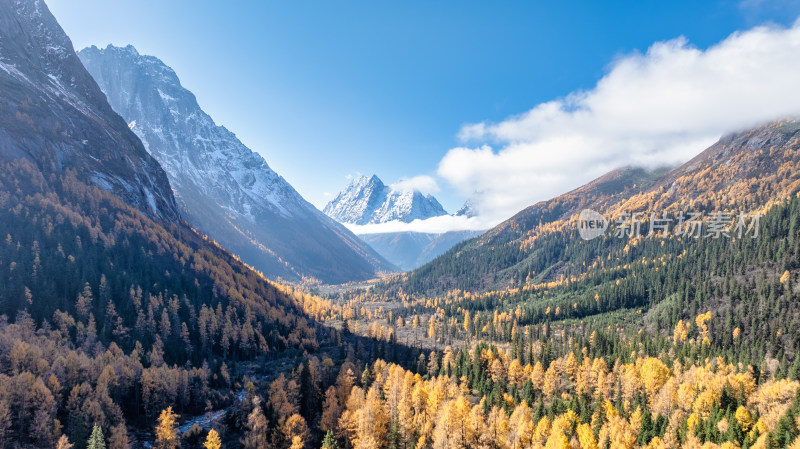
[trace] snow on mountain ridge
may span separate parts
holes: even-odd
[[[215,123],[213,119],[200,108],[194,95],[182,86],[175,72],[156,57],[140,55],[132,45],[122,48],[109,45],[104,51],[94,47],[81,51],[81,57],[85,60],[95,57],[97,52],[109,52],[120,61],[133,62],[141,79],[135,81],[136,91],[118,89],[106,94],[114,97],[112,104],[128,105],[129,111],[118,111],[127,117],[134,116],[139,117],[132,129],[169,173],[175,190],[188,183],[194,184],[232,213],[252,219],[261,208],[269,208],[285,217],[291,217],[297,208],[313,208],[279,175],[273,171],[262,157],[245,146],[226,128]],[[171,116],[150,113],[147,109],[154,104],[162,106]],[[145,95],[148,104],[143,104],[138,95]],[[109,80],[99,80],[102,86]],[[148,95],[145,89],[155,92]],[[163,150],[171,147],[172,152]]]
[[[342,223],[361,225],[385,223],[392,221],[399,221],[408,223],[418,219],[422,220],[448,214],[439,202],[431,195],[424,195],[419,191],[395,189],[391,186],[386,186],[376,175],[369,177],[364,176],[355,179],[333,200],[326,206],[323,212],[330,217]]]
[[[464,216],[468,218],[472,218],[478,216],[478,212],[477,211],[474,203],[472,199],[468,199],[458,211],[453,215],[458,216]]]
[[[128,122],[128,126],[167,172],[174,192],[190,223],[270,278],[293,281],[338,283],[372,278],[378,273],[396,270],[359,238],[309,203],[285,180],[270,168],[262,156],[246,147],[231,131],[217,124],[199,106],[193,93],[183,87],[174,71],[156,57],[141,55],[131,46],[123,48],[109,46],[105,49],[90,47],[79,52],[83,63],[106,94],[109,102]]]
[[[5,117],[25,117],[31,128],[5,127],[0,144],[0,156],[17,159],[22,157],[36,162],[48,170],[75,169],[80,178],[114,194],[152,218],[159,218],[171,221],[179,219],[179,211],[165,173],[109,104],[106,97],[74,52],[71,41],[42,0],[7,0],[0,7],[0,85],[4,107],[0,109],[0,122],[8,124]]]

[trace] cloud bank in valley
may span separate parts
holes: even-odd
[[[636,53],[620,57],[611,64],[606,75],[591,90],[574,92],[566,97],[537,105],[527,112],[496,123],[478,123],[464,126],[458,134],[465,146],[450,149],[439,164],[437,174],[465,195],[471,197],[484,223],[495,224],[535,202],[547,199],[579,186],[617,167],[634,164],[650,167],[684,162],[704,149],[722,135],[770,120],[800,113],[800,90],[796,87],[800,66],[800,24],[800,20],[790,28],[763,26],[734,34],[706,50],[695,48],[684,38],[653,44],[644,54]]]
[[[436,234],[441,234],[450,231],[464,230],[477,231],[486,230],[497,224],[482,217],[473,217],[444,215],[423,220],[417,219],[409,223],[398,221],[392,221],[383,223],[362,225],[348,224],[343,225],[356,235],[402,232],[412,232]]]

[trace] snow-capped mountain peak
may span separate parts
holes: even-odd
[[[290,218],[297,209],[310,207],[286,181],[271,169],[263,158],[242,144],[231,131],[216,124],[213,119],[200,108],[194,95],[182,86],[175,72],[158,58],[140,55],[133,46],[117,47],[110,45],[103,50],[93,47],[82,50],[79,55],[108,95],[110,101],[126,119],[137,117],[129,125],[169,174],[174,189],[180,193],[188,184],[197,187],[233,214],[251,219],[266,208]]]
[[[411,222],[416,219],[425,219],[448,214],[439,202],[431,195],[425,195],[418,191],[412,190],[399,190],[385,184],[374,174],[370,177],[363,176],[355,179],[332,201],[325,208],[323,212],[330,217],[342,223],[362,225],[384,223],[391,221]]]
[[[176,73],[156,57],[139,54],[135,47],[108,47],[104,49],[90,47],[78,53],[83,63],[106,94],[109,102],[127,122],[129,127],[141,140],[148,152],[159,161],[168,175],[171,186],[191,223],[268,276],[295,280],[313,278],[328,282],[341,282],[372,277],[376,271],[392,270],[391,266],[354,235],[306,201],[287,181],[270,168],[262,156],[246,147],[231,131],[217,124],[198,104],[194,94],[182,86]]]
[[[468,199],[464,204],[453,216],[464,216],[468,218],[472,218],[478,215],[475,205],[472,199]]]

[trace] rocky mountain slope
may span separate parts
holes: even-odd
[[[462,206],[455,214],[454,212],[454,216],[464,216],[470,218],[477,216],[478,214],[472,200],[467,200]]]
[[[70,40],[41,0],[6,0],[0,10],[0,156],[6,161],[23,158],[35,163],[46,176],[74,171],[80,180],[90,183],[118,196],[150,216],[172,221],[178,220],[179,213],[166,175],[155,159],[151,157],[123,119],[110,107],[103,93],[76,55]]]
[[[106,94],[113,108],[122,115],[150,152],[166,170],[177,198],[191,224],[210,236],[269,277],[296,281],[304,279],[335,283],[372,278],[379,271],[392,270],[391,266],[354,235],[311,205],[285,180],[268,166],[264,158],[241,143],[232,132],[217,124],[199,106],[194,95],[182,86],[175,72],[156,57],[140,55],[132,45],[124,48],[109,46],[104,49],[88,47],[79,53],[80,58]]]

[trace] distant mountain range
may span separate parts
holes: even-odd
[[[422,220],[449,215],[436,198],[429,194],[425,195],[415,190],[398,190],[384,184],[377,175],[369,177],[362,176],[353,180],[337,197],[326,205],[323,212],[341,223],[353,225],[377,225],[395,221],[409,223],[415,220]],[[407,232],[362,233],[358,235],[382,256],[402,270],[411,270],[428,262],[446,251],[457,243],[480,234],[478,231],[454,231],[442,233]],[[470,217],[474,216],[474,210],[468,201],[455,215]]]
[[[106,94],[111,105],[129,124],[130,128],[165,169],[182,210],[189,222],[269,277],[297,281],[306,279],[335,283],[372,278],[379,272],[393,270],[392,266],[343,226],[328,217],[309,203],[260,156],[241,143],[232,132],[216,124],[210,116],[200,108],[193,94],[182,86],[175,72],[156,57],[140,55],[132,45],[123,48],[110,46],[104,49],[91,47],[78,52],[81,60]]]
[[[464,230],[441,233],[399,232],[364,234],[358,235],[380,254],[399,268],[405,271],[417,268],[429,262],[444,253],[458,243],[481,234],[483,231],[475,231]]]
[[[415,190],[397,190],[385,184],[374,174],[370,177],[363,176],[355,179],[333,200],[327,204],[323,211],[327,215],[341,223],[360,225],[385,223],[391,221],[399,221],[408,223],[417,219],[423,220],[429,218],[448,214],[437,200],[431,195],[425,195]]]

